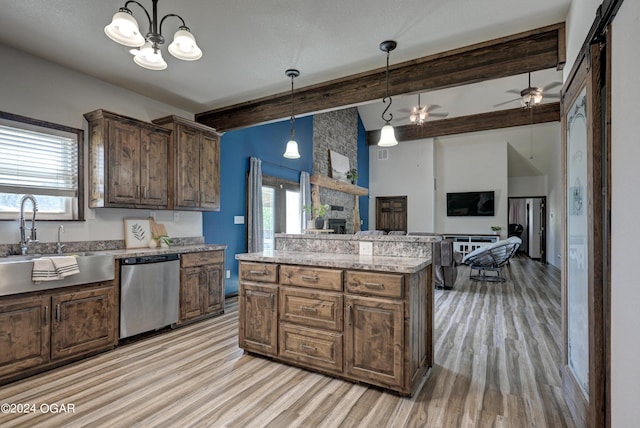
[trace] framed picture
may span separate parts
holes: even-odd
[[[331,172],[331,177],[337,180],[349,182],[347,175],[350,169],[350,165],[349,158],[339,153],[329,149]]]
[[[127,249],[134,248],[148,248],[150,242],[152,238],[150,219],[148,218],[143,219],[133,218],[123,219],[124,224],[125,246]]]

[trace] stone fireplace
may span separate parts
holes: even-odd
[[[344,219],[340,219],[331,218],[327,219],[328,229],[332,229],[333,230],[335,234],[346,234],[346,220]]]

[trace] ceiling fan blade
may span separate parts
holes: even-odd
[[[406,113],[411,113],[412,110],[411,109],[403,108],[401,109],[396,110],[399,112]]]
[[[560,94],[554,93],[549,94],[545,93],[544,96],[544,98],[558,99],[560,98]]]
[[[522,99],[520,98],[516,98],[514,99],[497,104],[492,107],[498,107],[507,104],[517,101],[519,101]]]
[[[427,110],[425,111],[430,114],[432,110],[438,109],[442,106],[433,104],[434,105],[431,105],[427,106]]]
[[[519,95],[521,94],[522,90],[512,89],[510,90],[504,91],[507,93],[511,93]]]
[[[543,87],[543,89],[545,92],[562,85],[562,82],[561,82],[555,81],[557,82],[553,82]]]
[[[441,113],[429,113],[428,117],[438,118],[442,118],[447,117],[449,113],[445,112]]]

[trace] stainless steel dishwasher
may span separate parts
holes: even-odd
[[[179,286],[180,258],[179,254],[164,254],[121,259],[121,265],[120,282],[121,286],[120,301],[120,339],[146,332],[155,330],[177,323],[179,314]]]

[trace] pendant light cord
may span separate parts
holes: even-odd
[[[290,129],[290,140],[294,140],[295,134],[295,125],[294,104],[294,75],[291,75],[291,108]]]
[[[389,94],[389,60],[390,52],[391,51],[387,50],[386,69],[386,94],[383,99],[383,103],[387,103],[388,98],[388,104],[384,110],[381,116],[384,121],[388,124],[393,118],[393,114],[388,112],[388,119],[385,118],[385,115],[391,106],[392,100]]]

